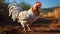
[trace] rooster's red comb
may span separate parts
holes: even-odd
[[[41,8],[41,3],[37,1],[35,4],[38,5],[40,5]]]

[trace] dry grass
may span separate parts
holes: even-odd
[[[53,11],[51,12],[45,13],[47,14],[43,14],[40,16],[45,17],[52,17],[58,19],[60,19],[60,7],[53,9]]]

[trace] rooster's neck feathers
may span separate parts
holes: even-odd
[[[29,9],[29,13],[30,11],[33,15],[35,11],[35,5],[33,6]]]
[[[35,9],[33,5],[31,8],[32,13],[34,13]]]

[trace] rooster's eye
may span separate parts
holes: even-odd
[[[36,11],[39,11],[40,10],[40,6],[38,6],[40,5],[36,6]]]

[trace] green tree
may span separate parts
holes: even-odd
[[[6,17],[8,14],[8,8],[7,5],[9,5],[4,2],[6,0],[0,0],[0,15],[2,15],[2,17]]]
[[[30,7],[30,5],[26,3],[21,3],[21,5],[20,5],[23,10],[28,10]]]

